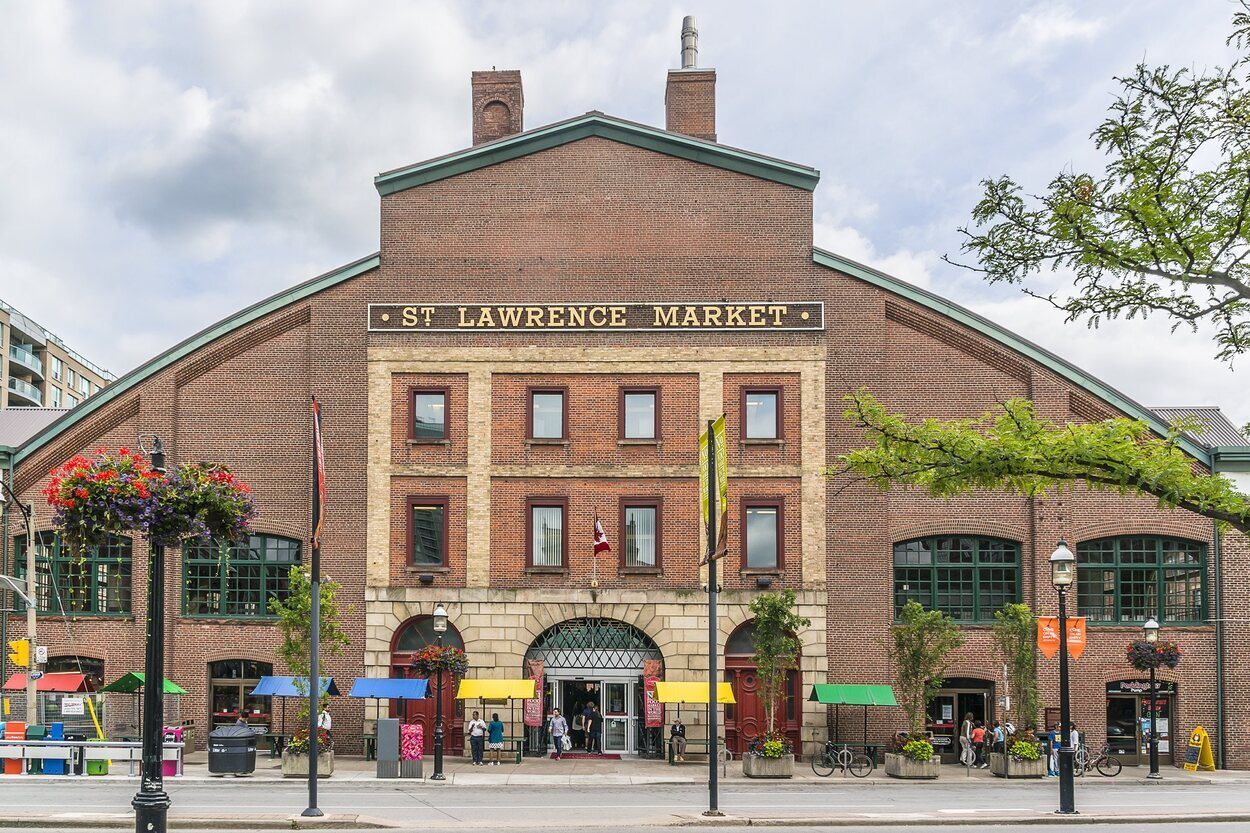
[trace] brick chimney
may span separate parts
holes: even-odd
[[[473,117],[472,126],[472,142],[474,146],[522,132],[523,128],[523,96],[520,70],[488,71],[474,71],[471,76]]]
[[[697,68],[697,32],[694,16],[686,16],[683,21],[682,32],[682,68],[668,72],[665,98],[666,108],[666,130],[687,135],[713,142],[717,140],[715,124],[715,92],[716,74],[714,69]]]

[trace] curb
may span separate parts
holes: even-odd
[[[988,820],[984,817],[954,817],[950,816],[932,817],[746,817],[725,815],[720,817],[680,817],[673,825],[683,827],[722,826],[745,827],[849,827],[965,826],[986,824]],[[1250,814],[1246,813],[1158,816],[1127,816],[1084,814],[1065,816],[1054,814],[1040,814],[1036,816],[994,817],[993,824],[1003,826],[1121,824],[1239,823],[1250,822]]]

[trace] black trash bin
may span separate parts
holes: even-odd
[[[233,774],[237,775],[250,774],[255,771],[256,759],[257,734],[248,726],[230,725],[211,730],[208,737],[208,765],[210,774],[218,775]]]
[[[67,771],[74,775],[85,775],[85,757],[82,746],[75,746],[72,751],[72,756]],[[66,741],[84,742],[88,739],[86,733],[66,731],[63,736]]]

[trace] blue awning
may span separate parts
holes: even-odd
[[[409,700],[426,698],[428,694],[428,680],[416,678],[356,678],[351,689],[349,696],[359,698],[380,698]]]
[[[278,676],[267,676],[261,678],[258,684],[250,693],[257,696],[300,697],[305,697],[309,695],[306,678],[299,678],[303,685],[304,691],[299,690],[295,683],[296,677]],[[321,693],[338,696],[340,693],[333,679],[329,677],[321,677]]]

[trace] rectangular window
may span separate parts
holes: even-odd
[[[51,366],[52,378],[55,380],[61,380],[63,375],[63,363],[61,359],[54,356],[51,359]]]
[[[66,406],[70,408],[75,407],[78,403],[77,398],[70,394],[66,394],[65,398]]]
[[[1152,616],[1161,622],[1202,622],[1207,617],[1204,580],[1206,548],[1202,542],[1147,536],[1132,536],[1081,542],[1076,549],[1078,564],[1078,612],[1094,621],[1113,622],[1139,625]]]
[[[776,389],[768,390],[746,390],[743,394],[743,411],[744,439],[777,439],[781,437],[780,391]]]
[[[745,562],[744,566],[748,569],[776,569],[781,567],[781,545],[780,530],[781,507],[778,502],[764,505],[748,505],[744,507]]]
[[[536,499],[529,502],[529,564],[533,567],[565,567],[564,556],[566,540],[565,511],[566,507],[564,500],[555,501],[543,499]]]
[[[301,541],[262,534],[253,534],[246,540],[228,548],[210,543],[187,542],[183,548],[184,596],[183,605],[184,615],[219,617],[270,617],[274,615],[269,605],[271,598],[286,599],[289,594],[289,574],[291,567],[301,563]]]
[[[90,397],[90,382],[87,378],[80,377],[79,381],[80,381],[79,389],[84,399]]]
[[[412,413],[411,438],[418,440],[439,440],[447,438],[447,427],[446,423],[448,395],[446,390],[414,390],[412,392]]]
[[[621,407],[621,436],[625,439],[657,439],[659,435],[659,399],[658,390],[635,390],[623,389]]]
[[[530,429],[529,436],[533,439],[566,439],[565,413],[566,409],[566,392],[562,389],[539,390],[534,388],[530,393]]]
[[[415,497],[409,499],[410,515],[410,554],[409,563],[415,567],[440,567],[447,566],[446,551],[447,498],[423,498]]]
[[[641,499],[622,506],[620,534],[622,554],[622,567],[627,568],[657,568],[659,564],[659,501],[654,499],[644,503]]]
[[[899,614],[906,602],[915,601],[928,610],[940,610],[958,621],[993,621],[994,612],[1007,604],[1019,602],[1019,577],[1020,547],[1018,543],[1002,540],[960,536],[918,539],[895,544],[893,550],[895,615]]]
[[[67,387],[72,390],[76,385],[76,375],[74,370],[70,368],[66,368],[66,379]]]
[[[74,556],[54,533],[39,533],[37,537],[40,549],[36,554],[36,570],[35,595],[38,612],[54,615],[76,614],[97,615],[131,613],[131,588],[132,560],[130,539],[118,536],[111,537],[106,544],[90,549],[80,558]],[[26,538],[22,536],[15,540],[15,574],[25,578],[26,556]]]
[[[55,386],[49,386],[50,388],[52,408],[61,407],[61,390]]]

